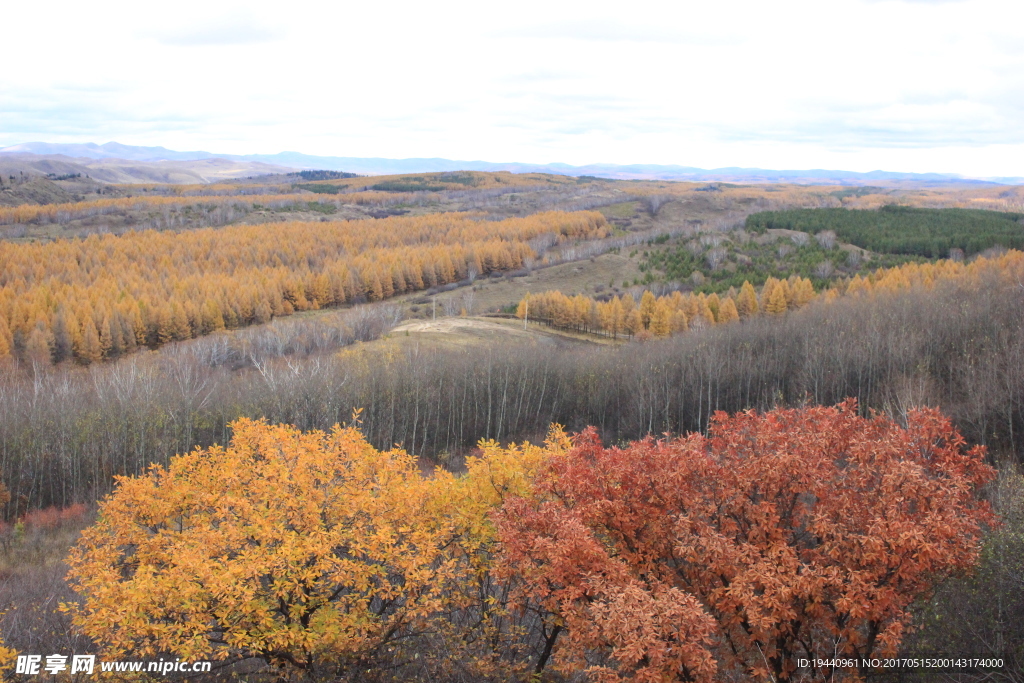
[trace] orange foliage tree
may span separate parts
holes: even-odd
[[[588,667],[598,680],[705,681],[751,676],[758,680],[829,680],[832,670],[799,666],[798,660],[893,653],[909,620],[908,607],[943,577],[975,563],[982,527],[994,520],[988,505],[977,498],[978,489],[993,476],[980,447],[967,450],[961,437],[936,410],[912,412],[904,429],[885,416],[860,417],[852,400],[840,405],[715,416],[709,434],[654,441],[651,437],[622,448],[604,448],[592,428],[578,436],[573,449],[541,470],[532,497],[508,499],[497,518],[506,570],[523,578],[520,602],[548,610],[566,634],[554,653],[563,668]]]

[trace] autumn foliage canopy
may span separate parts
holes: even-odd
[[[978,448],[967,451],[947,420],[931,409],[912,413],[905,430],[885,417],[861,418],[852,400],[839,406],[715,416],[709,435],[657,441],[650,438],[622,448],[603,448],[593,428],[582,433],[567,456],[552,459],[537,481],[534,498],[510,501],[499,514],[504,563],[524,579],[520,600],[537,602],[562,619],[568,632],[563,663],[574,669],[586,666],[602,680],[716,680],[718,674],[753,674],[757,680],[786,680],[796,670],[797,660],[894,652],[909,618],[907,607],[938,579],[974,563],[982,525],[991,521],[989,508],[974,495],[993,475]]]
[[[314,672],[339,662],[354,663],[380,655],[396,637],[416,630],[427,616],[440,610],[441,593],[453,568],[439,552],[451,539],[430,513],[430,482],[421,476],[412,457],[400,451],[377,452],[354,428],[302,433],[293,428],[240,419],[231,444],[177,457],[167,469],[156,467],[142,478],[123,478],[117,492],[103,504],[98,524],[86,531],[70,562],[76,587],[89,598],[77,617],[79,626],[113,652],[157,653],[172,652],[181,657],[232,660],[259,657],[274,665]]]
[[[836,406],[715,415],[708,437],[697,434],[605,448],[592,428],[570,440],[556,429],[545,446],[483,444],[464,474],[423,473],[403,451],[378,452],[352,427],[327,434],[240,420],[231,445],[188,454],[139,478],[124,478],[72,555],[72,579],[83,598],[75,623],[111,651],[231,659],[259,658],[286,669],[396,673],[419,657],[455,657],[462,672],[481,680],[504,673],[527,677],[552,667],[606,681],[829,680],[831,670],[798,668],[799,659],[893,653],[909,621],[908,607],[945,576],[968,569],[977,559],[979,535],[994,517],[977,492],[993,475],[980,448],[968,449],[946,419],[932,409],[912,412],[903,427],[884,416],[861,417],[852,401]]]
[[[158,345],[268,321],[273,317],[364,301],[379,301],[401,294],[454,283],[471,276],[514,270],[536,255],[530,244],[536,237],[557,242],[604,237],[608,229],[602,214],[586,212],[546,212],[498,221],[486,221],[463,214],[441,214],[347,221],[282,223],[209,228],[176,233],[151,231],[28,244],[0,242],[0,358],[15,352],[49,362],[72,359],[85,364],[130,353],[142,345]]]

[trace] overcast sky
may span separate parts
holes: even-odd
[[[742,166],[960,173],[973,176],[1024,176],[1024,4],[1017,0],[828,0],[621,2],[323,2],[76,2],[5,2],[0,30],[0,147],[27,141],[121,143],[226,153],[273,153],[285,150],[336,156],[431,157],[502,162],[659,163],[705,167]]]

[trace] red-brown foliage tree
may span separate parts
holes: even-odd
[[[506,569],[523,576],[522,602],[546,611],[566,636],[554,656],[564,666],[588,665],[599,680],[680,681],[730,680],[752,676],[755,680],[828,679],[834,672],[797,662],[843,656],[861,658],[895,651],[909,618],[907,608],[943,577],[968,568],[976,561],[980,532],[993,519],[988,504],[978,499],[978,489],[994,476],[979,447],[967,450],[961,437],[936,410],[918,410],[903,428],[885,416],[861,417],[852,399],[838,406],[715,415],[708,438],[698,434],[659,441],[649,438],[622,448],[604,448],[592,428],[579,435],[571,452],[554,459],[535,485],[535,497],[508,500],[498,517]],[[867,671],[848,671],[855,679]]]

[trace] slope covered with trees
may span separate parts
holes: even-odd
[[[1024,256],[1014,250],[964,262],[929,263],[906,253],[887,261],[842,244],[834,230],[751,236],[738,228],[751,211],[794,207],[872,207],[893,202],[1015,208],[1020,192],[776,187],[532,177],[505,184],[494,173],[341,178],[324,174],[210,186],[133,188],[143,212],[190,215],[187,225],[159,217],[163,231],[64,240],[76,230],[128,230],[105,219],[133,206],[78,206],[104,213],[88,224],[6,226],[0,252],[0,471],[9,494],[0,528],[0,638],[20,652],[90,652],[129,657],[209,656],[273,678],[503,682],[530,680],[833,680],[831,671],[800,666],[806,655],[955,651],[1024,656],[1020,537],[1022,480],[1009,461],[1024,461]],[[435,343],[394,328],[402,315],[389,296],[516,269],[542,250],[545,258],[528,275],[488,278],[487,292],[553,273],[541,291],[585,281],[592,297],[534,292],[520,312],[566,329],[645,341],[618,345],[504,321],[486,344]],[[651,291],[642,292],[636,266],[597,278],[584,274],[646,242]],[[102,498],[103,513],[72,556],[77,597],[63,579],[66,548]],[[269,224],[221,228],[234,204]],[[307,212],[302,222],[282,223],[263,198]],[[688,270],[685,291],[674,292],[659,276]],[[992,501],[1005,526],[995,530],[985,501]],[[327,220],[394,213],[411,215],[357,221]],[[345,310],[285,318],[332,305]],[[977,576],[955,576],[980,560]]]
[[[551,212],[500,221],[477,220],[465,215],[441,214],[373,220],[240,226],[175,233],[148,232],[37,244],[0,243],[0,358],[11,353],[38,361],[70,359],[88,363],[130,352],[141,346],[157,347],[167,342],[197,337],[220,329],[240,327],[299,311],[388,298],[396,294],[455,282],[471,276],[516,269],[535,254],[534,244],[603,237],[607,230],[601,214]]]
[[[63,364],[28,375],[1,365],[4,390],[0,395],[0,468],[13,498],[6,513],[13,518],[32,508],[92,501],[110,491],[114,475],[140,473],[152,462],[165,463],[175,454],[229,440],[228,423],[241,416],[310,428],[328,429],[362,406],[364,435],[379,449],[398,443],[416,454],[455,464],[480,438],[519,439],[541,437],[553,421],[575,431],[594,424],[608,442],[667,432],[704,431],[714,410],[768,409],[805,402],[828,405],[855,396],[863,407],[900,414],[915,405],[940,406],[968,438],[1024,459],[1024,301],[1017,292],[1024,279],[1024,256],[1014,253],[962,267],[970,276],[890,288],[876,286],[827,302],[823,299],[783,315],[756,315],[738,324],[718,324],[642,344],[548,348],[508,339],[493,347],[435,348],[398,339],[344,348],[353,337],[328,325],[292,337],[286,329],[303,321],[285,319],[251,332],[217,335],[86,369]],[[354,319],[338,326],[363,325]]]
[[[748,280],[739,289],[731,288],[722,295],[674,291],[666,295],[656,296],[649,290],[644,291],[638,303],[631,294],[599,300],[582,295],[568,296],[558,291],[529,294],[519,303],[515,314],[522,319],[531,319],[569,330],[616,336],[663,337],[710,325],[734,322],[760,315],[778,315],[801,308],[820,297],[827,304],[842,296],[868,296],[875,291],[890,292],[913,287],[932,288],[943,282],[976,283],[981,279],[996,276],[1011,286],[1024,266],[1024,252],[1014,251],[994,259],[979,258],[967,264],[960,261],[944,260],[933,263],[910,263],[890,268],[879,268],[867,274],[836,282],[826,289],[816,291],[811,280],[793,275],[782,280],[769,276],[758,292]]]
[[[793,232],[787,235],[768,235],[758,238],[744,231],[706,233],[664,248],[656,248],[657,240],[644,251],[640,268],[645,274],[639,284],[684,283],[699,292],[721,294],[732,288],[739,289],[745,281],[759,288],[769,278],[787,279],[793,276],[811,280],[816,289],[828,287],[833,280],[867,274],[880,268],[924,261],[923,257],[895,254],[872,253],[842,246],[835,232],[826,229],[813,237],[805,232]]]
[[[842,241],[879,253],[909,254],[933,258],[946,256],[955,248],[970,256],[994,246],[1016,249],[1024,249],[1024,214],[956,208],[934,209],[889,205],[874,211],[837,209],[800,209],[756,213],[747,217],[746,229],[759,234],[772,228],[794,230],[814,234],[830,230]]]
[[[733,322],[763,313],[777,315],[804,307],[817,296],[809,279],[794,277],[784,281],[770,277],[758,293],[749,282],[745,282],[739,291],[731,290],[723,296],[675,292],[657,297],[650,290],[644,291],[638,303],[631,293],[601,301],[583,295],[567,296],[558,291],[529,294],[519,303],[516,313],[518,318],[545,322],[556,327],[581,332],[598,333],[616,338],[620,335],[645,338],[666,336],[712,325]]]

